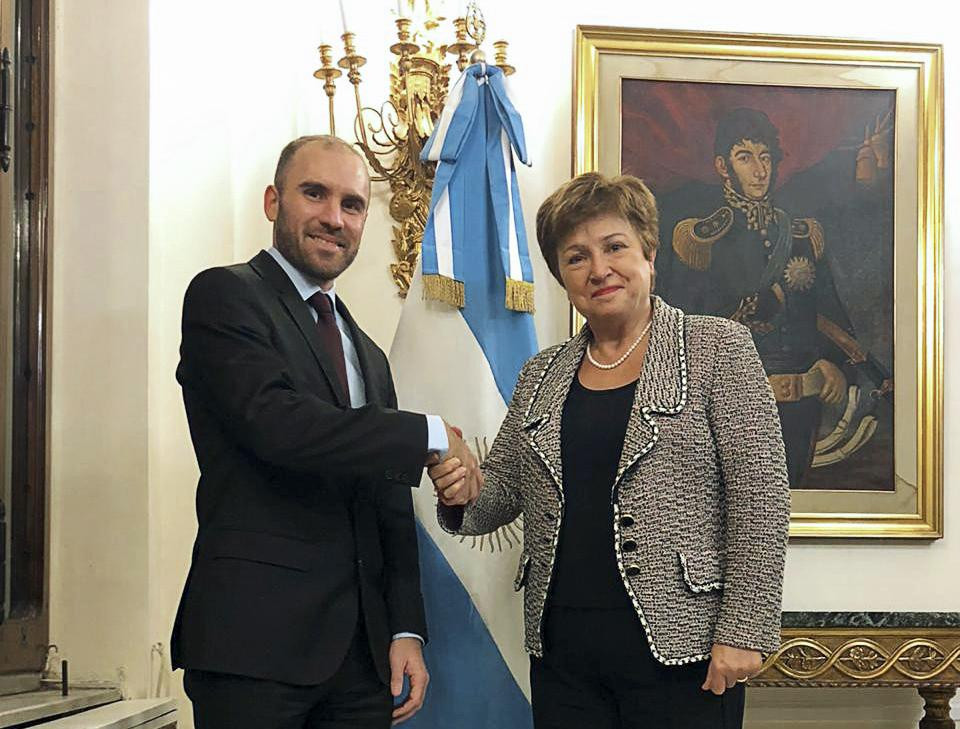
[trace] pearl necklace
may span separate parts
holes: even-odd
[[[611,370],[619,366],[629,357],[649,331],[653,322],[653,316],[638,337],[624,354],[614,362],[610,364],[602,364],[594,359],[590,351],[590,347],[589,342],[586,349],[586,354],[589,361],[593,366],[603,370]]]

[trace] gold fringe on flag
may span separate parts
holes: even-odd
[[[437,300],[462,309],[465,304],[465,295],[463,282],[438,274],[428,274],[423,276],[423,292],[424,299]]]
[[[534,284],[526,281],[507,278],[506,281],[505,304],[506,308],[515,311],[534,313]]]

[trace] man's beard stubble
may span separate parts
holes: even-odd
[[[274,245],[286,259],[306,277],[320,284],[328,283],[334,280],[355,261],[359,246],[352,249],[345,243],[342,258],[335,258],[330,265],[314,265],[307,259],[300,245],[307,243],[290,227],[286,216],[281,205],[274,226]],[[339,240],[343,240],[342,233],[323,230],[326,234],[336,236]]]

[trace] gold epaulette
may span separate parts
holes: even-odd
[[[682,261],[689,267],[695,270],[704,271],[710,268],[712,245],[729,231],[733,223],[734,216],[731,208],[725,206],[720,208],[710,216],[701,219],[691,218],[681,220],[675,227],[673,233],[673,249]]]
[[[797,218],[792,221],[792,236],[795,238],[809,238],[813,251],[815,260],[819,260],[822,256],[825,248],[824,236],[822,227],[816,219],[812,218]]]

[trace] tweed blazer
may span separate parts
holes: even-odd
[[[610,534],[623,585],[643,626],[653,655],[663,664],[676,665],[707,659],[714,642],[772,653],[779,645],[782,585],[789,516],[789,487],[777,407],[748,329],[738,323],[710,316],[688,316],[654,296],[653,325],[614,483],[609,484],[614,516]],[[542,624],[564,513],[563,465],[561,461],[561,425],[563,406],[589,340],[586,326],[578,335],[531,358],[522,369],[505,420],[482,467],[486,484],[470,507],[439,507],[440,526],[462,536],[489,533],[523,515],[524,545],[514,588],[524,589],[526,651],[542,657]]]

